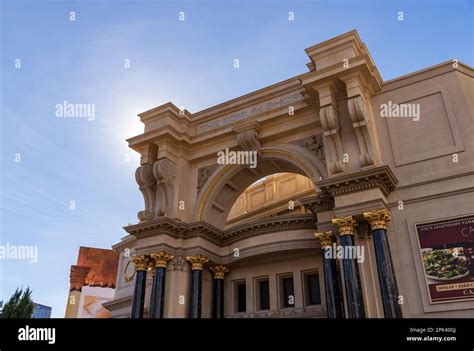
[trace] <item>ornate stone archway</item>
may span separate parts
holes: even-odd
[[[224,228],[225,223],[228,214],[237,197],[252,183],[261,178],[271,174],[285,172],[301,174],[308,177],[314,184],[327,176],[326,166],[322,160],[301,146],[293,145],[276,145],[261,148],[257,168],[252,169],[245,165],[223,165],[218,167],[210,176],[202,188],[202,190],[198,195],[196,203],[195,216],[195,221],[204,221],[219,228]]]
[[[471,202],[462,197],[472,188],[470,179],[463,185],[455,180],[471,173],[472,145],[464,145],[462,140],[469,140],[472,112],[464,97],[468,95],[467,81],[472,82],[472,69],[460,63],[454,68],[449,62],[387,82],[383,81],[365,45],[354,30],[306,49],[309,59],[308,72],[196,113],[190,112],[167,103],[138,115],[145,126],[144,133],[128,140],[130,147],[141,154],[140,165],[136,172],[136,179],[144,198],[144,208],[138,214],[139,222],[124,228],[130,234],[114,247],[121,255],[120,270],[130,266],[131,258],[137,271],[135,281],[124,280],[123,273],[118,280],[115,316],[142,316],[145,296],[151,296],[150,315],[167,317],[232,316],[258,316],[255,286],[263,275],[271,286],[270,316],[280,316],[287,306],[279,306],[280,278],[294,278],[296,303],[292,315],[309,316],[303,281],[308,273],[320,277],[320,285],[325,293],[318,306],[319,316],[360,318],[365,317],[402,317],[402,309],[397,300],[399,292],[396,282],[424,280],[420,264],[416,235],[406,224],[416,227],[412,213],[429,222],[442,212],[446,218],[469,214]],[[310,179],[316,191],[298,199],[301,211],[297,213],[264,209],[257,215],[241,216],[231,225],[225,226],[229,211],[240,193],[259,178],[282,172],[298,173]],[[380,106],[397,101],[417,101],[422,111],[429,111],[429,122],[409,124],[378,115]],[[223,150],[253,151],[258,154],[257,167],[217,163],[217,153]],[[326,258],[326,254],[336,244],[348,249],[357,246],[366,248],[366,255],[362,263],[351,257],[337,261]],[[249,284],[249,308],[242,312],[228,297],[234,298],[236,283]],[[410,292],[416,311],[439,313],[428,304],[426,292]],[[395,262],[416,262],[408,269],[394,269],[391,254],[398,256]],[[451,154],[469,150],[461,156],[464,163],[452,167]],[[345,292],[343,299],[339,286],[339,271],[343,271]],[[426,137],[420,145],[420,136],[426,136],[425,128],[433,128],[436,137]],[[153,284],[146,285],[147,271],[155,272]],[[397,232],[387,224],[391,220],[390,207],[395,218]],[[409,211],[399,211],[400,204],[411,207]],[[407,294],[409,287],[403,285],[400,293]],[[149,285],[153,285],[149,295],[144,293]],[[424,317],[425,313],[416,312],[413,316]],[[405,305],[403,315],[411,315]],[[452,209],[451,203],[456,203],[460,209]],[[287,207],[286,197],[280,205]],[[175,303],[182,296],[183,304]]]

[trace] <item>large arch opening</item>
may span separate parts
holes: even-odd
[[[262,178],[252,184],[239,195],[232,207],[226,220],[226,229],[241,224],[265,218],[308,213],[308,210],[301,206],[299,200],[315,194],[315,189],[311,179],[305,176],[294,173],[276,173]]]
[[[223,165],[218,168],[206,183],[198,198],[196,210],[196,219],[199,221],[204,221],[220,229],[225,229],[227,220],[230,212],[234,204],[242,193],[250,186],[260,179],[274,174],[285,173],[297,174],[309,178],[314,190],[316,191],[315,182],[326,177],[326,167],[319,159],[305,152],[305,150],[297,147],[288,147],[272,147],[262,148],[260,156],[256,168],[251,168],[247,165]]]

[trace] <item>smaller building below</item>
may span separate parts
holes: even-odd
[[[33,319],[38,319],[51,318],[51,316],[52,308],[48,306],[37,303],[34,303],[34,308],[32,316]]]
[[[77,264],[70,267],[70,286],[65,318],[110,318],[110,312],[101,305],[113,299],[114,295],[119,256],[116,252],[112,250],[86,247],[80,247]]]

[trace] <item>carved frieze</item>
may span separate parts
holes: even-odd
[[[185,268],[186,264],[186,261],[184,255],[180,254],[179,255],[175,255],[174,259],[172,261],[172,268],[176,270],[181,270],[181,271]]]
[[[220,230],[201,222],[197,223],[186,223],[177,221],[167,217],[161,217],[150,224],[144,223],[129,226],[124,228],[129,234],[133,235],[138,239],[156,236],[164,234],[179,239],[188,239],[198,237],[204,237],[209,241],[219,245],[225,245],[246,238],[272,233],[285,231],[308,230],[316,230],[316,223],[313,214],[305,214],[303,215],[281,216],[274,218],[266,218],[250,224],[238,225],[227,230]],[[172,266],[177,269],[183,262],[179,254],[175,254]]]
[[[328,211],[334,209],[334,200],[331,195],[327,193],[321,192],[316,195],[300,200],[303,205],[308,209],[315,215],[316,215],[320,212]]]
[[[325,154],[323,142],[323,138],[322,134],[316,134],[318,135],[313,135],[306,138],[295,141],[294,144],[298,145],[304,148],[310,152],[314,155],[319,159],[323,161],[325,161]]]
[[[215,165],[211,165],[203,167],[198,169],[198,174],[197,189],[198,193],[199,193],[206,182],[209,178],[214,172],[217,169],[218,165],[214,164]]]
[[[365,190],[369,189],[378,188],[386,197],[392,191],[394,190],[398,180],[391,170],[387,165],[368,169],[360,172],[342,176],[335,179],[327,179],[319,181],[316,184],[319,189],[330,194],[332,197]]]

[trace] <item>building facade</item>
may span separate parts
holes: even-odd
[[[51,318],[52,308],[48,306],[36,303],[34,303],[34,309],[32,314],[32,318],[35,319]]]
[[[306,49],[309,60],[306,73],[196,113],[191,113],[168,103],[138,115],[144,124],[144,133],[128,140],[130,147],[142,156],[135,177],[144,199],[144,209],[138,213],[139,223],[125,227],[127,234],[113,248],[120,255],[115,297],[104,305],[116,318],[207,317],[309,317],[352,318],[469,317],[474,313],[474,99],[473,68],[454,60],[388,81],[383,81],[367,48],[355,30]],[[237,162],[246,155],[248,162]]]
[[[102,306],[103,304],[113,299],[115,295],[115,284],[117,277],[117,269],[119,260],[119,256],[114,250],[86,247],[80,247],[76,266],[71,264],[70,273],[70,287],[65,314],[65,318],[110,318],[110,312]]]

